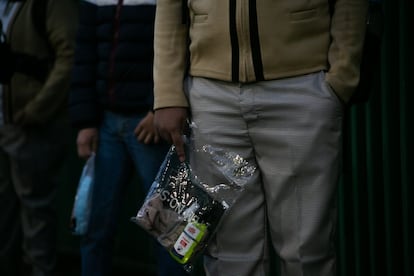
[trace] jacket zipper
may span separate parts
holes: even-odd
[[[256,0],[249,0],[249,12],[250,36],[251,50],[254,69],[256,81],[260,81],[264,80],[263,67],[259,36],[258,22],[257,15],[257,5]]]
[[[240,79],[250,81],[249,78],[248,66],[250,57],[247,55],[251,54],[251,59],[253,63],[253,68],[256,81],[264,80],[263,69],[263,65],[261,55],[259,35],[257,13],[256,0],[248,0],[248,13],[244,12],[246,7],[242,6],[238,9],[236,0],[230,0],[229,10],[230,36],[232,52],[232,82],[239,82]],[[241,14],[236,14],[238,10]],[[245,22],[249,22],[247,27]],[[240,29],[238,29],[238,24],[239,22]]]
[[[240,80],[244,82],[249,79],[249,68],[250,60],[249,54],[251,51],[250,47],[249,26],[245,22],[249,22],[248,9],[247,2],[250,0],[242,0],[238,2],[240,4],[239,7],[236,7],[236,13],[238,16],[236,19],[238,29],[240,50],[240,61],[239,76]]]
[[[236,0],[230,0],[229,7],[229,28],[230,32],[231,48],[232,53],[231,54],[231,59],[232,69],[231,67],[232,81],[235,82],[239,82],[239,64],[240,60],[239,53],[239,46],[237,33],[236,20]]]
[[[115,86],[116,82],[115,77],[115,64],[116,52],[118,44],[119,38],[120,21],[121,9],[123,4],[123,0],[118,0],[118,2],[116,8],[114,20],[114,30],[113,35],[112,46],[110,56],[108,75],[108,77],[109,85],[108,83],[109,102],[112,103],[115,101]]]

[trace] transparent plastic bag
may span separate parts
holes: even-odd
[[[92,155],[89,157],[84,166],[82,172],[79,182],[74,202],[70,224],[72,234],[77,235],[84,235],[88,228],[88,224],[91,210],[92,192],[94,181],[95,155],[93,152]]]
[[[210,239],[215,232],[224,214],[235,202],[252,176],[256,168],[250,164],[236,153],[223,150],[206,144],[196,149],[193,143],[186,143],[186,153],[187,157],[185,162],[180,162],[176,153],[174,145],[171,147],[138,213],[131,220],[140,226],[157,239],[159,243],[167,249],[172,257],[188,271],[192,270],[193,263],[206,247]],[[219,183],[212,183],[203,179],[199,175],[205,175],[208,167],[208,174],[218,174],[223,181]]]

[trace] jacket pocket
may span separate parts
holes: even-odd
[[[318,10],[317,8],[313,8],[313,9],[304,10],[292,12],[290,13],[290,17],[292,21],[301,21],[308,20],[314,18],[318,15]]]

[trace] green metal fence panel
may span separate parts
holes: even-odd
[[[409,166],[414,164],[413,153],[413,109],[409,106],[413,101],[413,63],[412,44],[409,40],[412,30],[409,23],[412,19],[409,1],[389,1],[383,1],[385,24],[382,48],[381,75],[377,82],[373,84],[371,97],[368,103],[355,105],[349,110],[345,120],[344,135],[344,168],[339,190],[339,231],[338,236],[339,276],[364,276],[368,275],[407,276],[414,275],[413,266],[413,195],[413,169]]]

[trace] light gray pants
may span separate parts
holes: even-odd
[[[198,127],[197,142],[210,144],[231,151],[237,152],[258,168],[251,182],[247,187],[239,199],[228,212],[213,239],[205,259],[205,267],[207,275],[216,276],[245,276],[268,275],[268,237],[281,260],[281,274],[285,276],[316,276],[335,275],[335,250],[333,242],[336,219],[336,186],[339,175],[343,106],[326,82],[324,72],[320,72],[298,77],[248,84],[235,84],[199,78],[193,78],[188,80],[188,90],[193,120]],[[212,181],[221,181],[212,178],[212,174],[201,176]]]

